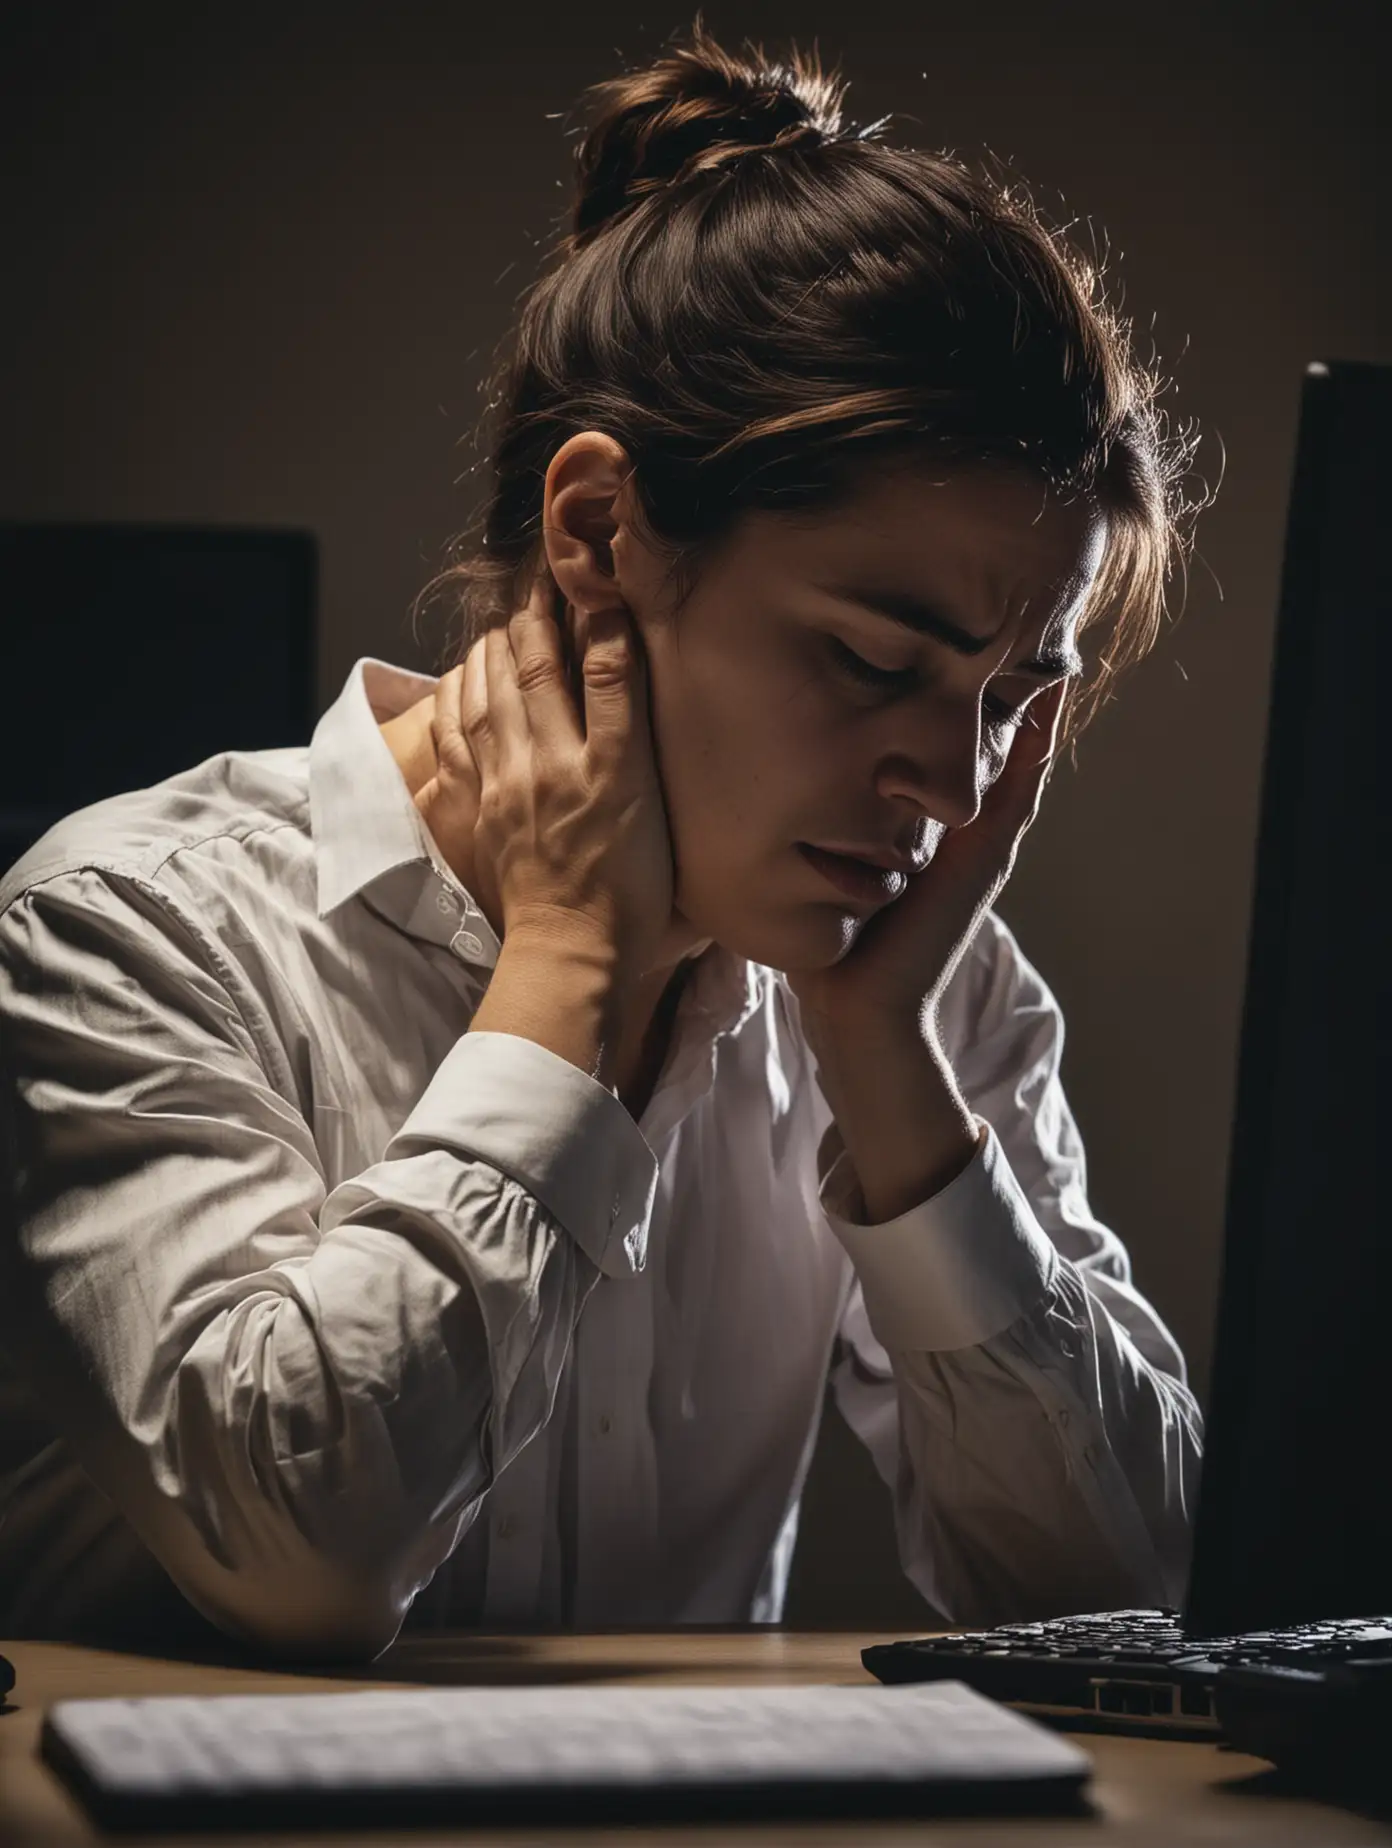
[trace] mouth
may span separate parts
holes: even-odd
[[[882,905],[900,896],[907,883],[904,873],[879,867],[868,862],[799,842],[797,846],[801,855],[835,889],[859,903],[871,905]]]

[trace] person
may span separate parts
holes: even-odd
[[[778,1621],[827,1379],[891,1495],[902,1565],[930,1617],[971,1624],[1182,1599],[1202,1425],[1180,1350],[1088,1201],[1084,1148],[1060,1081],[1060,1007],[995,907],[1060,751],[1154,636],[1188,529],[1190,436],[1172,433],[1097,271],[1012,188],[962,162],[843,128],[838,85],[800,51],[785,65],[720,47],[698,16],[687,43],[592,90],[571,228],[518,316],[481,543],[425,586],[464,617],[432,677],[363,657],[303,750],[233,752],[66,818],[0,882],[0,985],[19,1158],[0,1273],[4,1334],[0,1632],[163,1646],[212,1633],[284,1659],[372,1659],[403,1629]]]

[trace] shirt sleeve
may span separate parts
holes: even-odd
[[[166,894],[137,877],[79,867],[29,887],[0,916],[0,1006],[8,1049],[7,1097],[20,1150],[12,1230],[0,1239],[0,1331],[79,1459],[196,1608],[222,1629],[281,1652],[373,1657],[393,1640],[414,1597],[458,1544],[497,1475],[548,1419],[579,1311],[598,1278],[642,1266],[657,1162],[618,1098],[576,1067],[527,1039],[495,1032],[463,1035],[374,1165],[330,1190],[286,1052],[254,994],[215,940]]]
[[[822,1138],[817,1162],[822,1207],[855,1269],[833,1354],[832,1381],[838,1404],[892,1490],[899,1550],[906,1575],[949,1624],[978,1625],[1121,1608],[1182,1606],[1187,1576],[1203,1425],[1175,1338],[1132,1281],[1127,1250],[1088,1208],[1084,1147],[1059,1079],[1065,1027],[1057,1002],[1002,920],[988,912],[940,1013],[940,1035],[982,1138],[970,1164],[936,1195],[885,1225],[866,1225],[858,1183],[833,1121]]]

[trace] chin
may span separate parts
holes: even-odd
[[[724,906],[717,917],[713,908],[708,909],[698,925],[702,935],[710,937],[730,953],[785,973],[815,972],[834,966],[848,953],[865,921],[833,905],[804,904],[778,912],[754,913],[750,911],[732,912]]]

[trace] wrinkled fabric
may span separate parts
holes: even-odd
[[[1088,1208],[1084,1150],[1058,1076],[1065,1027],[1057,1003],[999,915],[986,914],[938,1012],[939,1033],[983,1140],[950,1185],[888,1224],[870,1225],[783,976],[712,945],[684,988],[664,1069],[640,1121],[588,1074],[522,1036],[468,1031],[500,949],[476,902],[442,861],[377,726],[432,691],[434,680],[363,658],[304,749],[223,753],[168,780],[68,816],[0,880],[0,1003],[18,1167],[0,1254],[0,1632],[157,1646],[211,1628],[283,1655],[372,1657],[410,1627],[777,1622],[827,1380],[891,1494],[903,1567],[932,1617],[971,1624],[1182,1600],[1202,1429],[1177,1343],[1133,1283],[1125,1246]]]

